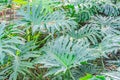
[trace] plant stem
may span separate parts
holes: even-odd
[[[51,37],[50,33],[49,35],[45,37],[46,38],[41,41],[39,43],[38,41],[39,45],[40,45],[50,38]]]
[[[104,71],[105,69],[105,67],[102,55],[101,57],[101,61],[103,69]]]
[[[40,33],[39,31],[37,34],[38,35],[33,36],[33,39],[35,40],[35,44],[36,43],[41,34]]]
[[[27,40],[29,43],[30,39],[30,32],[28,28],[26,32],[27,32]]]
[[[72,79],[75,80],[75,79],[70,70],[68,70]]]

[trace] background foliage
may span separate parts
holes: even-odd
[[[119,7],[120,1],[118,0],[12,0],[5,0],[0,2],[0,60],[0,80],[108,80],[112,79],[116,80],[120,79],[120,76],[115,75],[113,74],[120,73],[119,66],[120,68],[120,59],[119,55],[120,43],[120,5]],[[112,72],[110,75],[109,72],[112,68]],[[7,16],[11,16],[9,20]]]

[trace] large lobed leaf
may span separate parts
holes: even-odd
[[[46,68],[50,68],[50,71],[45,75],[48,76],[46,75],[57,74],[62,72],[66,72],[67,70],[73,68],[71,67],[75,67],[81,64],[79,63],[82,62],[86,61],[90,59],[95,59],[95,57],[91,55],[90,50],[88,47],[88,44],[84,45],[83,45],[82,41],[81,43],[75,43],[71,40],[70,39],[68,36],[66,37],[63,36],[59,38],[55,40],[54,40],[46,45],[47,46],[43,47],[42,51],[45,52],[44,55],[37,59],[37,63],[43,64],[44,65],[40,67]]]
[[[21,9],[19,14],[23,16],[23,17],[22,21],[25,22],[30,23],[32,27],[33,33],[36,31],[48,32],[46,31],[53,33],[56,31],[67,30],[71,30],[71,28],[76,28],[77,23],[72,19],[71,19],[67,17],[66,17],[65,13],[61,11],[57,11],[50,13],[46,13],[42,6],[42,4],[37,5],[37,6],[34,4],[30,5],[28,5],[24,7]]]

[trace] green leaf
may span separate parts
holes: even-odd
[[[87,75],[79,79],[80,80],[89,80],[94,76],[91,74],[85,74]]]

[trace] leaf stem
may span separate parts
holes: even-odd
[[[102,55],[101,57],[101,61],[103,69],[105,70],[105,67]]]
[[[75,80],[75,79],[70,70],[68,69],[70,75],[73,80]]]

